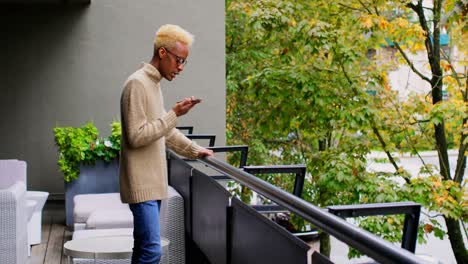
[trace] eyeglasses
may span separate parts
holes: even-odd
[[[165,48],[165,49],[168,53],[172,55],[176,58],[176,62],[178,66],[183,65],[184,67],[187,63],[187,59],[179,56],[170,51],[169,49]]]

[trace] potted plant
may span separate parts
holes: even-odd
[[[313,227],[302,218],[297,216],[294,214],[287,212],[283,213],[278,213],[272,217],[272,221],[283,227],[290,232],[308,244],[313,243],[317,241],[319,237],[319,233],[318,229]]]
[[[73,197],[78,194],[93,193],[101,193],[118,192],[119,185],[118,180],[118,160],[120,148],[120,142],[121,128],[119,122],[113,122],[112,125],[111,135],[107,137],[99,137],[99,132],[93,123],[89,122],[81,127],[57,127],[53,128],[55,141],[59,152],[58,165],[64,176],[65,188],[66,222],[68,226],[73,225]]]

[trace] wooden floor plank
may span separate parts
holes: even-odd
[[[47,201],[42,213],[42,221],[41,244],[33,246],[31,251],[31,255],[28,260],[27,264],[60,264],[62,260],[63,242],[65,240],[71,239],[72,232],[66,231],[65,222],[65,206],[64,201]]]
[[[43,264],[45,259],[46,252],[51,229],[52,222],[52,217],[48,215],[44,214],[42,219],[42,223],[41,242],[39,245],[34,245],[31,250],[31,256],[28,260],[28,264]]]
[[[63,243],[62,245],[66,243],[68,241],[72,239],[72,235],[73,233],[67,229],[65,229],[63,241]],[[67,264],[67,255],[66,257],[63,253],[63,248],[62,246],[62,250],[61,254],[62,254],[61,264]]]
[[[46,254],[44,263],[51,264],[60,264],[61,262],[62,255],[63,239],[65,232],[65,227],[63,224],[59,224],[53,223],[52,225],[48,242]]]

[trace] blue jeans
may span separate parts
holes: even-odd
[[[154,200],[140,203],[129,204],[130,210],[132,211],[134,222],[134,229],[133,234],[134,240],[134,244],[132,256],[132,264],[159,264],[162,254],[160,238],[160,214],[161,200],[156,201]]]

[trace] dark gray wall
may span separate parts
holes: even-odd
[[[203,1],[181,0],[164,1],[146,0],[131,1],[125,0],[97,0],[88,5],[62,5],[58,4],[12,5],[0,4],[0,81],[0,159],[15,158],[28,161],[28,188],[63,194],[63,177],[56,164],[58,154],[54,143],[52,130],[54,126],[80,126],[89,120],[94,121],[103,136],[108,135],[111,121],[119,119],[119,102],[122,85],[128,75],[137,69],[142,61],[148,61],[152,54],[152,42],[157,29],[161,24],[171,23],[180,25],[195,35],[195,41],[184,72],[171,82],[163,81],[162,86],[167,110],[182,97],[194,95],[205,100],[186,116],[180,119],[178,125],[194,125],[196,133],[216,133],[218,146],[225,143],[225,71],[224,48],[224,1],[207,0]]]

